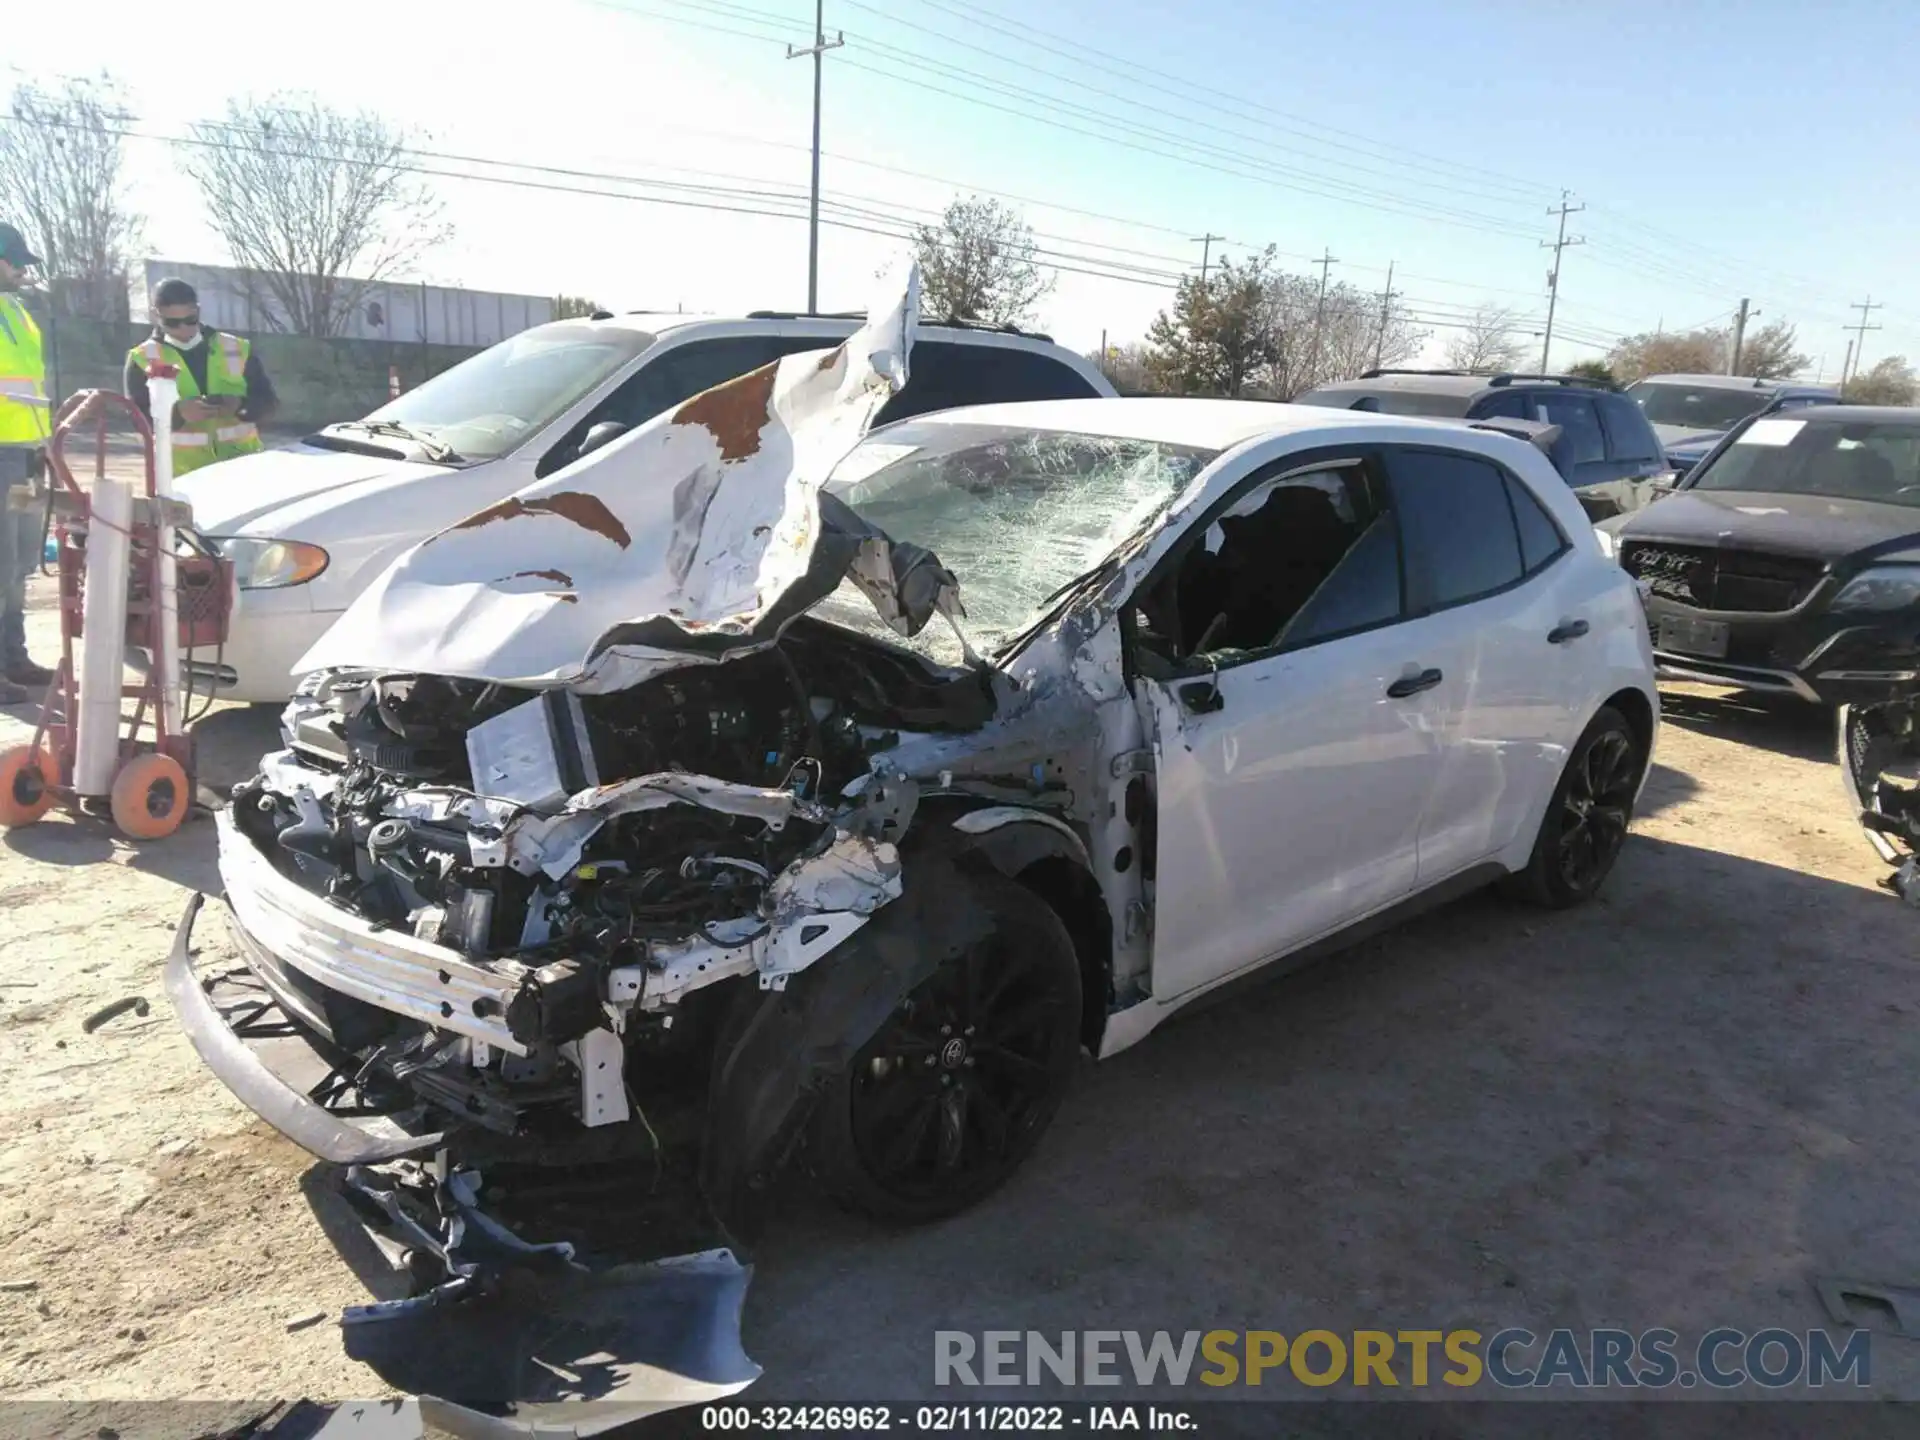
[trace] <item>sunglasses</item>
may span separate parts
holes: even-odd
[[[163,328],[170,329],[183,329],[195,327],[200,324],[200,316],[198,310],[191,315],[180,317],[161,316],[157,317]]]

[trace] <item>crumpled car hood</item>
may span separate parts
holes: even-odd
[[[914,266],[855,334],[834,349],[797,353],[696,396],[595,453],[428,538],[396,561],[295,666],[296,673],[350,666],[411,671],[529,686],[570,685],[585,691],[616,691],[685,664],[722,660],[770,645],[790,621],[848,579],[863,589],[890,627],[912,636],[936,613],[960,614],[955,581],[928,552],[890,539],[820,490],[839,461],[856,445],[885,401],[906,382],[919,305],[919,273]]]

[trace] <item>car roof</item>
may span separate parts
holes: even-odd
[[[1461,432],[1466,422],[1434,418],[1398,416],[1265,401],[1146,396],[1021,402],[956,408],[917,416],[899,423],[987,425],[1088,434],[1112,438],[1145,440],[1222,451],[1256,438],[1311,432],[1339,433],[1401,427],[1413,430]]]
[[[1852,423],[1920,425],[1920,406],[1899,407],[1834,404],[1801,406],[1762,417],[1766,419],[1795,421],[1826,420]]]
[[[767,333],[782,325],[799,325],[829,335],[852,335],[864,317],[763,311],[742,316],[711,313],[632,311],[623,313],[571,318],[546,322],[529,328],[536,331],[576,330],[586,334],[617,330],[658,339],[697,326],[747,333]],[[1010,344],[1057,349],[1062,348],[1049,335],[1012,328],[920,319],[918,330],[937,334],[943,339],[986,344]]]
[[[1390,373],[1374,377],[1365,377],[1326,383],[1313,388],[1313,393],[1370,393],[1380,391],[1397,391],[1473,395],[1489,387],[1492,374]]]
[[[1802,391],[1808,393],[1838,394],[1834,387],[1781,379],[1768,379],[1720,374],[1700,374],[1672,373],[1645,376],[1635,384],[1658,383],[1688,386],[1693,388],[1777,392]]]

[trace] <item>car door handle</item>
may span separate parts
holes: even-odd
[[[1406,698],[1439,685],[1443,679],[1443,673],[1437,668],[1428,668],[1415,675],[1406,675],[1387,686],[1386,694],[1392,698]]]
[[[1590,627],[1589,623],[1582,618],[1564,621],[1549,632],[1547,638],[1550,644],[1559,644],[1588,635]]]
[[[1193,714],[1206,714],[1221,711],[1224,706],[1224,698],[1216,681],[1209,679],[1180,686],[1177,692],[1185,708]]]

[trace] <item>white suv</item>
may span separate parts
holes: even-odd
[[[541,478],[694,395],[792,352],[815,349],[853,334],[859,317],[757,312],[738,319],[638,313],[561,321],[532,328],[474,356],[359,420],[333,424],[296,444],[208,467],[180,481],[201,538],[235,563],[239,591],[226,647],[190,653],[186,666],[197,690],[252,702],[284,702],[294,690],[293,665],[373,579],[411,545]],[[921,326],[911,380],[876,423],[963,405],[1113,395],[1113,388],[1089,361],[1037,334],[948,323]]]

